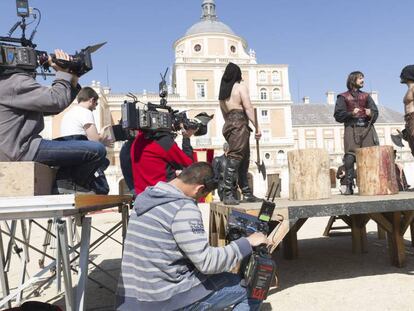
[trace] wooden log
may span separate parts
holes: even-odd
[[[330,166],[328,153],[326,150],[317,148],[313,148],[309,149],[305,149],[293,150],[288,152],[289,182],[289,200],[313,200],[330,198],[331,194]]]
[[[9,196],[22,196],[45,195],[51,194],[52,188],[56,173],[56,170],[42,164],[34,162],[0,162],[0,197]]]
[[[359,195],[386,195],[398,193],[398,186],[396,176],[394,158],[394,150],[392,146],[374,146],[372,147],[360,148],[356,150],[357,176],[359,187]]]

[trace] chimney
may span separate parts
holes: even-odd
[[[326,91],[327,100],[327,104],[330,105],[334,105],[335,103],[335,93],[332,91],[328,91],[327,93]]]
[[[310,102],[310,97],[308,96],[307,96],[303,97],[302,101],[303,99],[303,104],[309,104]]]
[[[377,106],[378,104],[379,106],[378,96],[378,92],[376,91],[372,91],[369,93],[372,98]]]

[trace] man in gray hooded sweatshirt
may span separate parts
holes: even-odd
[[[228,272],[244,257],[252,253],[252,247],[268,242],[263,233],[255,233],[246,238],[241,238],[223,247],[210,247],[203,225],[201,213],[196,203],[198,199],[213,190],[214,174],[211,165],[205,162],[197,162],[184,169],[177,178],[168,183],[160,182],[153,187],[149,187],[137,197],[130,219],[124,247],[120,278],[118,284],[116,308],[120,310],[200,310],[209,309],[220,310],[233,305],[233,310],[256,310],[260,308],[261,301],[247,299],[247,288],[240,286],[240,276]]]

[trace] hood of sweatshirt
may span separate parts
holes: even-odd
[[[136,197],[134,205],[134,209],[138,216],[143,214],[149,211],[154,207],[176,201],[181,200],[187,200],[190,202],[194,203],[195,200],[187,196],[179,189],[170,184],[163,182],[158,182],[155,186],[147,187],[146,190]]]

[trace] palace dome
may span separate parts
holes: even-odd
[[[185,36],[187,36],[204,33],[223,33],[233,35],[235,35],[231,28],[222,22],[219,21],[216,15],[216,8],[214,0],[204,0],[202,4],[202,13],[201,20],[193,25],[186,31]]]

